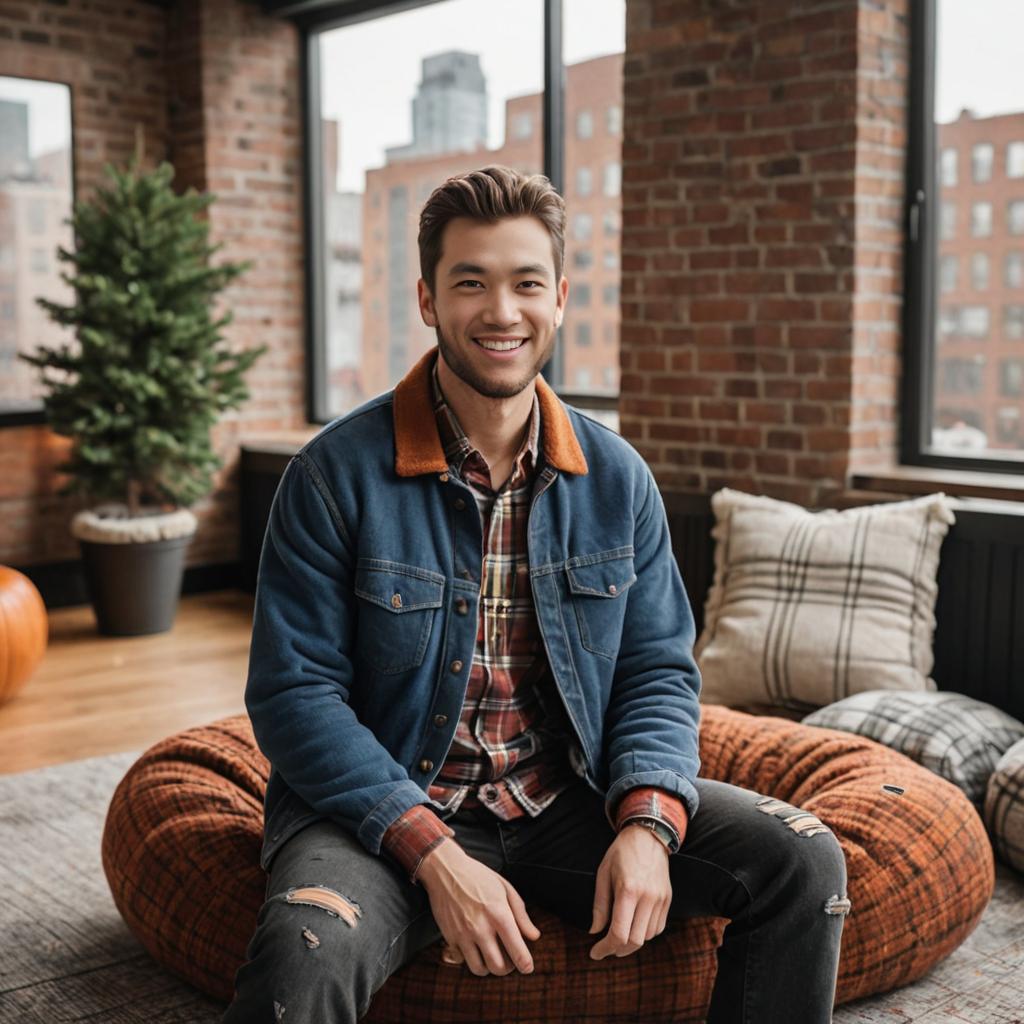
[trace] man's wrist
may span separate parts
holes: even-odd
[[[657,819],[649,817],[632,817],[622,823],[621,829],[631,826],[640,827],[646,829],[661,842],[667,852],[671,853],[674,837],[669,826]]]

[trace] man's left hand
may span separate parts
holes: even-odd
[[[591,958],[597,960],[613,954],[620,957],[627,956],[664,930],[672,893],[668,867],[669,853],[663,843],[647,828],[628,825],[620,831],[607,851],[597,872],[591,934],[597,933],[611,921],[609,931],[590,951]]]

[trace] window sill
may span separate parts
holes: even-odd
[[[1024,474],[1005,474],[914,466],[893,466],[866,472],[853,472],[849,478],[849,486],[859,491],[922,495],[940,491],[955,498],[979,498],[997,501],[1024,502]]]

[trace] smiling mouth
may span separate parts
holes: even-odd
[[[497,351],[502,352],[515,350],[525,344],[527,338],[501,339],[479,338],[473,338],[474,342],[486,349],[490,351]]]

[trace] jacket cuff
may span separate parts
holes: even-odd
[[[656,787],[642,786],[630,790],[620,801],[615,813],[615,831],[619,831],[632,819],[640,818],[656,820],[667,827],[672,834],[672,842],[668,850],[673,853],[679,849],[685,836],[688,818],[685,806],[679,798]]]
[[[417,882],[417,874],[424,857],[444,840],[455,835],[454,831],[440,820],[435,813],[421,803],[411,807],[389,826],[382,837],[382,849],[403,868],[413,883]]]

